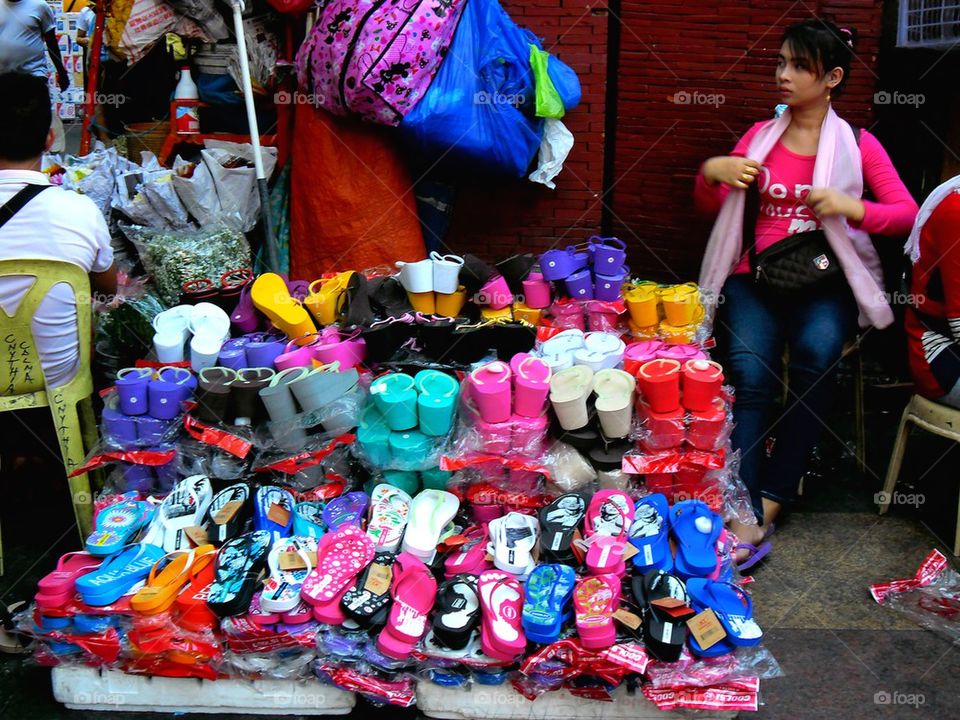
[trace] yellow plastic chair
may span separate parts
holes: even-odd
[[[92,403],[93,384],[90,370],[91,324],[90,286],[87,274],[78,266],[65,261],[28,260],[0,260],[0,276],[34,276],[36,280],[24,296],[12,317],[0,308],[0,412],[42,407],[50,407],[67,475],[82,464],[87,450],[95,445],[98,438]],[[76,298],[80,365],[77,374],[66,385],[47,389],[30,325],[38,307],[53,286],[64,282],[71,287]],[[90,532],[92,523],[92,497],[88,474],[83,474],[67,480],[79,530],[82,540]],[[2,541],[0,543],[0,576],[3,572]]]

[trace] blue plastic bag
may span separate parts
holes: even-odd
[[[512,21],[497,0],[468,0],[447,55],[423,99],[406,116],[400,127],[405,138],[416,150],[468,168],[473,172],[523,177],[539,148],[543,131],[543,120],[524,113],[523,108],[533,108],[535,92],[534,80],[529,61],[529,35]]]
[[[581,99],[581,86],[576,72],[565,63],[555,56],[551,54],[548,60],[547,67],[548,74],[563,103],[565,110],[569,112],[579,104]]]

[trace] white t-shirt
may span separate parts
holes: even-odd
[[[0,0],[0,72],[22,71],[36,76],[47,77],[46,47],[42,36],[55,28],[55,19],[50,6],[43,0]]]
[[[113,255],[108,228],[98,208],[89,198],[58,187],[51,187],[36,196],[0,229],[0,260],[17,259],[45,259],[65,261],[78,265],[87,273],[107,271],[113,263]],[[62,283],[53,286],[40,305],[32,324],[33,332],[48,388],[65,384],[76,374],[79,364],[76,300],[69,285]],[[46,176],[41,172],[20,170],[0,170],[0,204],[6,203],[27,184],[49,184]],[[34,281],[32,276],[0,277],[0,309],[13,316],[20,302]]]

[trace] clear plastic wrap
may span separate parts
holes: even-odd
[[[589,462],[572,446],[564,442],[556,441],[550,446],[549,463],[552,470],[548,487],[548,492],[556,491],[555,495],[582,490],[590,486],[597,478],[597,473]]]
[[[251,268],[251,250],[244,234],[221,223],[200,229],[167,230],[120,223],[121,230],[135,245],[147,271],[152,277],[160,298],[169,305],[176,305],[179,301],[183,284],[192,280],[208,278],[217,286],[224,272]]]
[[[708,687],[724,685],[735,681],[764,680],[780,677],[784,674],[772,653],[763,644],[752,647],[740,647],[734,652],[712,658],[695,658],[685,646],[679,660],[672,663],[653,663],[646,673],[651,685],[658,688],[685,687]]]
[[[133,615],[124,619],[125,635],[123,669],[128,673],[158,676],[216,678],[223,663],[223,650],[221,643],[212,631],[185,630],[173,622],[172,614],[168,611],[152,615]]]
[[[178,446],[174,444],[160,445],[155,447],[124,451],[114,449],[109,445],[101,443],[88,454],[83,464],[70,473],[71,477],[103,467],[111,468],[104,485],[105,491],[109,493],[135,492],[141,495],[156,494],[165,494],[183,477],[179,460]]]
[[[956,643],[960,637],[960,575],[952,568],[943,554],[934,549],[924,560],[912,578],[901,579],[870,585],[870,592],[875,601],[883,606],[901,614],[952,643]]]
[[[266,477],[272,475],[280,479],[281,484],[287,485],[300,492],[306,492],[330,482],[339,482],[345,484],[345,478],[354,476],[351,453],[355,446],[356,435],[349,433],[335,435],[328,433],[319,433],[308,437],[301,449],[293,454],[278,447],[268,448],[259,452],[253,462],[254,471]]]

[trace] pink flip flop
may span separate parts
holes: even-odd
[[[621,577],[626,573],[626,567],[623,555],[627,542],[622,538],[617,538],[607,535],[596,535],[590,545],[585,561],[589,573],[593,575],[611,574]]]
[[[476,404],[482,420],[489,423],[502,423],[508,421],[511,415],[511,369],[505,362],[495,361],[486,364],[476,369],[468,377],[473,399]]]
[[[524,599],[524,592],[518,580],[513,576],[498,570],[481,573],[478,583],[478,591],[480,596],[482,611],[481,645],[484,653],[490,657],[510,662],[525,651],[526,645],[526,638],[522,628],[521,616]]]
[[[518,415],[528,417],[540,417],[544,412],[550,389],[550,380],[552,376],[551,367],[541,358],[534,357],[527,353],[518,353],[512,358],[510,363],[513,374],[514,388],[514,412]]]
[[[262,608],[261,601],[262,591],[257,591],[252,598],[247,615],[247,618],[252,622],[260,626],[273,625],[280,621],[280,614],[267,611]]]
[[[461,534],[468,540],[454,551],[448,554],[444,564],[445,578],[449,579],[460,573],[479,574],[488,569],[493,569],[493,564],[487,560],[488,529],[486,523],[470,526]]]
[[[618,576],[607,574],[583,578],[577,583],[573,597],[577,630],[583,647],[589,649],[600,649],[612,646],[616,640],[616,629],[614,624],[613,615],[618,608],[621,592],[621,582]]]
[[[313,609],[301,600],[295,608],[280,614],[281,621],[288,624],[301,624],[309,621],[313,615]]]
[[[634,520],[635,506],[631,498],[621,490],[601,490],[594,494],[588,507],[585,519],[585,534],[588,538],[593,535],[607,535],[619,539],[627,539],[630,527]]]
[[[340,626],[348,619],[341,605],[343,598],[346,594],[354,585],[354,579],[351,579],[331,600],[319,603],[313,606],[313,618],[319,622],[334,626]]]
[[[409,657],[414,647],[426,633],[428,628],[427,619],[436,599],[437,582],[422,561],[408,553],[401,553],[396,560],[391,595],[393,600],[387,624],[377,638],[377,647],[384,655],[396,659],[404,659]]]
[[[35,601],[40,609],[59,608],[73,597],[75,590],[75,582],[77,578],[98,568],[103,559],[95,557],[85,552],[71,552],[63,555],[58,562],[56,569],[48,574],[38,582],[38,591],[35,597]]]
[[[373,541],[358,526],[348,525],[335,532],[326,535],[319,541],[317,555],[317,566],[304,580],[301,591],[301,599],[314,606],[332,602],[341,592],[347,589],[357,574],[370,563],[374,556],[375,548]]]

